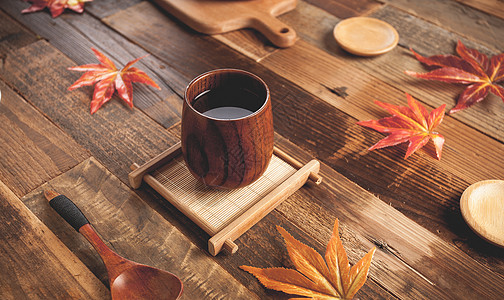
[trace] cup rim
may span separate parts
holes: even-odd
[[[268,87],[266,83],[258,76],[253,73],[241,69],[229,68],[221,68],[208,71],[201,74],[192,79],[188,84],[185,89],[184,96],[184,101],[191,110],[202,117],[210,119],[216,121],[220,121],[224,122],[241,120],[250,118],[258,114],[263,110],[264,110],[270,100],[270,92]],[[204,114],[196,110],[191,104],[188,100],[187,95],[189,87],[202,78],[210,75],[214,73],[220,73],[218,72],[239,73],[244,74],[253,78],[260,82],[264,87],[266,91],[266,98],[262,106],[254,112],[243,117],[230,119],[224,119],[211,117]]]

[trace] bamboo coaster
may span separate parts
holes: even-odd
[[[464,192],[461,197],[460,203],[462,215],[472,230],[486,240],[501,247],[504,247],[504,180],[484,180],[476,183],[468,187]]]
[[[279,149],[275,148],[270,164],[264,174],[255,182],[245,187],[231,190],[218,190],[207,187],[194,178],[187,168],[181,154],[180,142],[141,167],[136,165],[132,166],[133,171],[129,175],[130,183],[133,188],[138,188],[143,180],[211,236],[209,243],[209,252],[215,256],[224,248],[233,253],[237,251],[237,246],[233,241],[261,219],[304,184],[310,178],[318,184],[322,181],[318,174],[320,164],[315,159],[303,165]]]
[[[366,17],[354,17],[343,20],[335,26],[333,33],[336,40],[344,50],[356,55],[363,56],[373,56],[383,54],[391,50],[397,45],[399,38],[398,34],[394,27],[387,23],[378,19]]]

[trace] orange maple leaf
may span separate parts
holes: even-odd
[[[344,249],[338,233],[338,219],[336,219],[333,230],[332,236],[328,244],[325,256],[325,262],[321,255],[313,249],[297,240],[284,229],[278,225],[277,228],[285,240],[286,245],[290,258],[297,270],[282,268],[268,268],[264,269],[248,266],[240,266],[240,268],[254,275],[265,287],[290,294],[298,295],[308,297],[312,299],[352,299],[357,292],[364,284],[367,278],[368,272],[376,247],[374,247],[356,264],[351,269],[348,260],[347,255]]]
[[[127,63],[123,69],[119,70],[115,67],[114,63],[99,51],[91,47],[101,64],[90,64],[67,68],[70,70],[86,72],[73,84],[67,89],[71,91],[78,88],[84,86],[96,84],[91,105],[91,115],[95,112],[104,104],[110,100],[116,88],[120,98],[124,100],[130,107],[133,107],[133,100],[132,95],[133,91],[132,82],[138,82],[150,85],[160,90],[160,88],[146,73],[136,68],[131,66],[145,56],[138,58]]]
[[[435,146],[437,159],[440,160],[443,145],[445,140],[443,136],[434,130],[442,121],[444,117],[445,103],[429,113],[422,105],[406,93],[409,107],[392,105],[375,100],[376,104],[390,112],[393,116],[377,120],[360,121],[356,124],[374,129],[380,132],[390,134],[368,149],[371,150],[392,146],[409,141],[409,145],[405,157],[405,159],[422,147],[432,138]]]

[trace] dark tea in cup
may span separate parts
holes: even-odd
[[[194,103],[195,109],[202,112],[205,116],[212,118],[226,120],[242,118],[252,114],[262,106],[261,103],[264,95],[258,95],[249,89],[236,87],[225,88],[221,87],[210,90],[204,91],[195,98]]]

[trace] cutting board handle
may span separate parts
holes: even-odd
[[[253,17],[251,26],[255,29],[260,32],[264,35],[276,46],[284,48],[289,47],[293,45],[297,39],[297,35],[293,28],[287,25],[271,15],[267,14],[262,14],[254,19]]]

